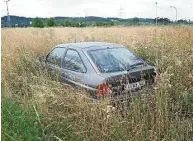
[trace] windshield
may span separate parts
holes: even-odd
[[[120,47],[116,48],[109,48],[94,50],[88,51],[88,54],[99,70],[99,71],[103,73],[114,72],[122,71],[127,70],[127,68],[136,64],[141,64],[144,62],[139,58],[137,57],[131,52],[127,49],[123,47]]]

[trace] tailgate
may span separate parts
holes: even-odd
[[[113,93],[111,97],[116,97],[117,95],[121,95],[125,93],[128,93],[128,91],[135,91],[139,90],[138,87],[129,90],[128,87],[130,84],[134,85],[139,84],[137,85],[143,86],[145,82],[145,86],[146,85],[152,84],[154,82],[154,78],[155,74],[154,71],[154,67],[150,66],[146,66],[138,68],[137,68],[127,72],[127,71],[120,73],[115,73],[109,74],[104,77],[106,77],[105,79],[108,84],[110,84],[111,90],[112,88]]]

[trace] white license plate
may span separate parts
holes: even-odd
[[[127,86],[127,89],[131,90],[139,88],[141,89],[141,87],[145,85],[145,81],[144,80],[142,81],[137,82],[133,83],[129,83]]]

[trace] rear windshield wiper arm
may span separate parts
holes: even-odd
[[[137,63],[129,66],[127,69],[127,71],[137,68],[137,66],[144,65],[144,63],[142,61],[141,63]]]
[[[135,64],[131,65],[130,66],[130,67],[142,65],[144,65],[144,63],[142,62],[138,63]]]

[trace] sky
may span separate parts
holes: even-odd
[[[43,17],[66,16],[75,16],[79,17],[90,16],[113,17],[131,18],[135,17],[148,18],[156,18],[156,1],[157,3],[157,13],[158,17],[166,17],[175,20],[175,10],[169,7],[172,5],[178,9],[178,19],[189,19],[193,20],[193,0],[156,0],[158,1],[152,0],[10,0],[9,7],[10,15],[13,15],[29,17]],[[1,16],[6,16],[6,5],[4,1],[5,0],[1,0]]]

